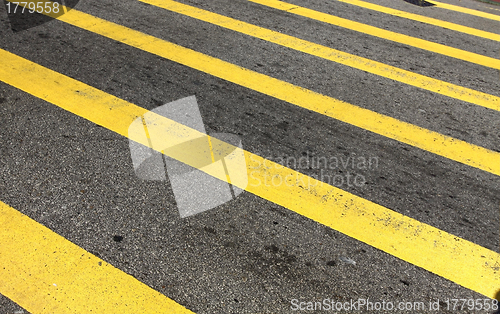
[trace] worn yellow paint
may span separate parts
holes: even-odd
[[[247,167],[234,177],[248,176],[249,180],[234,180],[233,184],[247,191],[377,248],[403,260],[418,266],[486,296],[493,297],[500,284],[499,267],[500,257],[497,253],[391,210],[362,198],[245,151]],[[2,265],[10,265],[0,272],[8,283],[0,286],[0,293],[4,293],[22,306],[26,304],[35,307],[28,298],[36,296],[35,303],[48,307],[53,306],[82,307],[87,305],[80,297],[73,299],[75,291],[92,299],[84,289],[64,290],[64,295],[56,298],[37,296],[53,283],[70,286],[72,279],[87,278],[84,275],[102,277],[95,263],[99,260],[90,256],[90,265],[83,264],[83,272],[69,276],[64,273],[72,273],[74,267],[79,268],[86,259],[86,252],[75,249],[75,254],[62,243],[57,251],[69,253],[54,261],[50,261],[50,253],[54,248],[46,249],[44,243],[55,243],[45,229],[30,231],[33,236],[33,242],[22,243],[26,223],[18,223],[20,214],[4,206],[0,212],[0,222],[8,226],[0,231],[0,243],[14,243],[2,252]],[[129,126],[136,118],[144,115],[147,111],[142,108],[85,84],[41,66],[6,51],[0,49],[0,80],[17,88],[144,145],[149,146],[148,140],[142,131],[128,133]],[[168,119],[148,112],[148,130],[156,136],[160,131],[167,142],[164,146],[171,146],[204,136],[204,134]],[[192,151],[174,150],[165,153],[171,157],[190,165],[196,166],[198,162]],[[237,148],[212,137],[212,145],[230,151]],[[225,174],[205,166],[204,171],[222,180],[226,179]],[[141,286],[134,285],[132,291],[125,291],[133,300],[136,293],[141,292]],[[31,245],[35,250],[30,261],[26,261],[25,250],[30,250]],[[107,299],[109,292],[98,290],[102,295],[97,300]],[[45,269],[45,263],[53,263],[50,271]],[[13,285],[26,279],[29,284]],[[116,280],[130,280],[121,278],[117,272]],[[64,299],[63,304],[57,301],[59,297]],[[48,276],[57,273],[62,273],[54,277]],[[58,278],[57,283],[51,278]],[[35,278],[32,283],[30,277]]]
[[[480,17],[497,21],[500,21],[500,15],[493,14],[480,11],[459,6],[449,4],[432,0],[426,0],[426,1],[435,5],[439,8],[441,8],[457,12],[463,13]]]
[[[4,203],[0,201],[0,293],[9,298],[33,314],[45,313],[49,314],[121,313],[174,313],[183,314],[194,313],[134,278],[93,255]]]
[[[500,41],[500,34],[485,31],[438,19],[432,18],[422,15],[412,13],[391,8],[379,5],[364,1],[358,0],[337,0],[337,1],[361,7],[375,11],[391,15],[424,23],[444,28],[463,33],[474,36],[496,41]]]
[[[78,11],[73,9],[59,18],[64,22],[151,53],[242,86],[341,121],[407,144],[500,176],[500,153],[447,136],[341,101],[247,69],[169,42],[93,16]]]
[[[403,83],[474,104],[487,108],[500,111],[500,97],[474,90],[415,73],[385,64],[317,44],[237,20],[170,0],[138,0],[140,1],[200,20],[267,41],[289,48],[325,59]]]
[[[500,176],[500,153],[447,136],[341,101],[247,69],[143,33],[93,16],[73,9],[57,19],[67,23],[173,61],[231,82],[338,120],[404,143]],[[498,109],[498,104],[495,104],[492,109]]]
[[[310,9],[292,4],[276,0],[247,0],[259,4],[269,7],[330,24],[359,32],[384,39],[439,54],[491,68],[500,69],[500,60],[452,47],[414,37],[398,33],[357,22]]]

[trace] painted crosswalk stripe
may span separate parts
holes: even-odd
[[[426,1],[435,5],[436,7],[446,9],[452,11],[463,13],[480,17],[497,21],[500,21],[500,15],[493,14],[480,11],[459,6],[449,4],[432,0],[426,0]]]
[[[340,27],[352,30],[372,36],[395,42],[420,49],[425,50],[461,60],[496,69],[500,69],[500,60],[486,56],[437,43],[406,35],[379,28],[317,11],[278,0],[248,0],[248,1],[272,8],[319,21]]]
[[[443,95],[478,105],[487,108],[500,111],[500,97],[481,92],[408,71],[382,63],[337,50],[284,34],[247,23],[171,0],[139,0],[139,1],[163,8],[181,14],[194,18],[250,36],[265,40],[276,44],[302,52],[377,75]]]
[[[392,118],[303,88],[204,54],[111,22],[93,16],[73,9],[59,18],[59,20],[83,29],[120,42],[225,80],[287,102],[389,138],[427,151],[446,158],[498,175],[500,175],[500,153]]]
[[[4,203],[0,201],[0,272],[0,293],[9,298],[33,314],[46,314],[123,313],[144,313],[187,314],[193,312],[95,256]]]
[[[474,36],[496,41],[500,41],[500,34],[496,33],[489,32],[466,26],[442,20],[408,12],[395,9],[379,5],[364,1],[358,0],[337,0],[337,1],[345,3],[387,14],[428,24],[444,28],[463,33]]]
[[[458,162],[495,174],[500,176],[500,153],[472,144],[383,115],[303,88],[204,54],[143,33],[109,21],[73,9],[66,14],[62,15],[57,19],[69,24],[159,56],[239,85],[338,120],[352,125]]]
[[[356,239],[488,297],[493,297],[500,284],[500,254],[398,213],[372,202],[272,162],[252,153],[244,151],[248,166],[238,175],[246,175],[252,179],[247,186],[238,186],[253,194],[334,229]],[[143,134],[129,133],[129,126],[135,120],[149,111],[71,78],[34,63],[4,50],[0,50],[0,80],[10,85],[106,128],[143,145],[149,146],[148,140]],[[168,119],[149,112],[148,119],[152,117],[154,121],[148,125],[149,132],[162,132],[167,141],[166,146],[205,134]],[[190,165],[196,164],[191,154],[177,151],[178,155],[168,155]],[[278,185],[257,184],[257,181],[263,182],[265,178],[280,178],[285,181]],[[205,167],[204,171],[224,181],[226,175],[219,171],[209,172],[215,168]],[[231,146],[212,137],[213,145],[221,147]],[[9,232],[4,232],[2,236],[9,236]],[[224,150],[230,151],[235,147],[229,147]],[[1,219],[9,220],[8,214]]]

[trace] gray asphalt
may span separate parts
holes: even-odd
[[[180,219],[170,183],[139,180],[134,173],[127,139],[48,103],[0,82],[0,200],[6,203],[196,313],[291,313],[292,300],[317,301],[327,298],[343,301],[361,298],[383,301],[432,301],[456,298],[479,299],[483,296],[290,211],[246,192],[232,201],[204,213]],[[20,32],[12,32],[4,6],[0,6],[0,47],[149,110],[184,97],[196,95],[207,131],[232,133],[241,137],[244,149],[266,158],[314,156],[319,157],[376,157],[379,165],[370,169],[349,169],[367,178],[365,186],[338,186],[352,193],[487,248],[499,252],[499,227],[500,181],[497,176],[446,159],[295,106],[55,20]],[[81,0],[76,9],[341,100],[500,152],[500,116],[497,112],[409,86],[256,39],[132,0],[92,2]],[[371,59],[487,93],[500,96],[500,71],[413,48],[239,0],[186,1],[182,2]],[[495,58],[499,56],[498,43],[394,17],[334,1],[311,0],[306,3],[294,0],[288,2]],[[401,1],[381,0],[376,3],[497,33],[500,23],[429,7],[423,8]],[[499,15],[500,6],[468,0],[445,1]],[[16,303],[0,295],[0,314],[22,311]],[[319,169],[296,169],[307,175],[320,175]],[[326,170],[329,175],[345,174],[346,169]],[[441,303],[440,313],[452,313]],[[357,263],[346,263],[344,257]]]

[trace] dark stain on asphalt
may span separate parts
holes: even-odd
[[[204,230],[207,232],[215,235],[216,234],[216,230],[214,228],[208,227],[204,227]]]
[[[278,125],[277,123],[277,127],[285,131],[289,130],[288,129],[289,123],[285,121],[280,122]]]
[[[332,260],[333,261],[328,261],[326,264],[326,265],[331,266],[335,266],[338,264],[336,262]]]
[[[270,251],[274,253],[275,253],[279,252],[279,248],[278,247],[274,245],[269,245],[271,246],[265,246],[264,249],[268,251]]]
[[[411,285],[410,284],[408,281],[404,280],[400,280],[400,282],[407,286]]]
[[[95,251],[90,251],[88,252],[98,257],[101,257],[100,253]]]
[[[113,240],[116,242],[121,242],[123,240],[123,236],[115,235],[114,237],[113,235]]]
[[[279,249],[276,245],[272,244],[264,247],[263,251],[255,251],[249,252],[249,263],[246,268],[246,269],[264,277],[284,276],[292,280],[296,280],[297,272],[292,270],[296,268],[297,257],[289,253],[283,249]]]
[[[223,246],[227,248],[236,248],[237,246],[237,244],[236,243],[231,241],[226,241],[228,242],[224,242]]]
[[[435,6],[435,5],[424,0],[402,0],[404,1],[411,4],[417,5],[421,7],[424,7]]]

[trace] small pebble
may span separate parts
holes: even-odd
[[[349,258],[345,257],[341,256],[343,257],[340,257],[340,260],[345,263],[349,264],[356,265],[356,262],[353,260]]]

